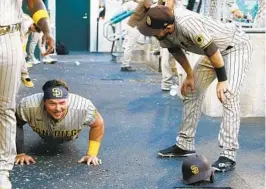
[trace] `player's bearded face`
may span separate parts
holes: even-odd
[[[68,106],[67,99],[48,99],[46,100],[45,100],[44,104],[47,112],[50,116],[56,120],[58,120],[64,117],[67,111]]]
[[[163,29],[157,34],[154,36],[159,40],[164,40],[168,35],[173,33],[174,29],[174,25],[173,24],[168,26],[164,29]]]

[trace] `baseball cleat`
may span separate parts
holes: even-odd
[[[121,67],[121,70],[119,71],[126,72],[133,72],[137,71],[130,66],[127,67]]]
[[[30,88],[34,87],[34,85],[32,81],[28,75],[22,74],[21,79],[24,85]]]
[[[31,57],[27,58],[27,63],[32,64],[38,64],[41,62],[39,60],[34,57]]]
[[[52,58],[49,56],[45,56],[45,58],[44,56],[42,60],[44,64],[54,64],[58,61],[57,60]]]
[[[231,170],[235,168],[236,162],[226,157],[222,156],[220,156],[218,160],[212,164],[212,167],[215,171],[220,172],[226,172]]]
[[[158,156],[163,157],[183,157],[193,155],[195,154],[195,151],[184,150],[180,148],[176,145],[176,144],[172,146],[162,150],[158,152]]]
[[[33,65],[34,64],[30,63],[27,62],[25,63],[27,68],[31,68]]]

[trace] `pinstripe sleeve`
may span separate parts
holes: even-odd
[[[17,106],[16,110],[16,114],[20,120],[21,119],[23,121],[27,122],[27,118],[26,120],[27,114],[27,110],[24,106],[24,103],[25,105],[23,98]]]
[[[204,50],[205,49],[213,42],[213,40],[211,36],[207,30],[204,27],[200,19],[201,18],[193,17],[188,19],[187,19],[180,24],[183,31],[186,36],[191,39],[194,44],[198,46],[202,49]]]
[[[84,125],[90,126],[91,125],[96,121],[97,117],[97,110],[96,108],[90,100],[87,100],[87,111]]]

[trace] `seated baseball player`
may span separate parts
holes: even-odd
[[[76,139],[84,127],[90,126],[88,145],[88,152],[77,162],[97,165],[99,165],[100,162],[97,156],[104,133],[104,122],[102,117],[90,100],[75,94],[69,93],[69,89],[65,81],[59,80],[49,80],[42,86],[43,93],[39,93],[23,98],[18,105],[16,110],[17,124],[16,144],[17,150],[17,154],[15,164],[30,164],[35,163],[35,160],[30,156],[25,153],[24,146],[24,135],[23,126],[27,123],[40,137],[46,141],[60,143]]]

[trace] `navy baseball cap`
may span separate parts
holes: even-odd
[[[168,7],[161,5],[157,5],[159,6],[152,7],[148,10],[143,21],[142,22],[138,27],[139,31],[145,36],[153,36],[157,34],[160,30],[166,28],[169,24],[173,24],[174,22],[174,17],[171,13],[170,7],[169,9]]]
[[[183,180],[184,184],[192,184],[196,182],[202,181],[209,178],[211,183],[212,182],[214,181],[214,171],[207,159],[207,158],[202,155],[200,155],[196,154],[196,155],[189,156],[184,159],[183,161],[182,168]]]

